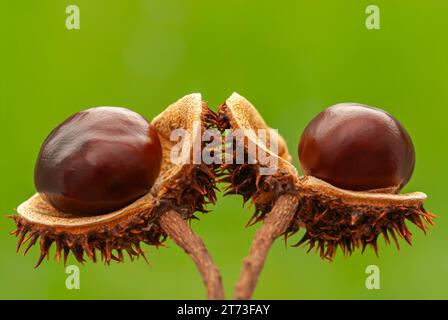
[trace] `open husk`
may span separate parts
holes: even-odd
[[[215,202],[215,168],[202,163],[196,164],[174,164],[170,159],[170,153],[175,143],[170,140],[171,131],[175,129],[183,129],[191,133],[192,138],[182,146],[189,156],[192,157],[194,143],[200,142],[200,136],[205,127],[205,119],[209,111],[202,101],[200,94],[191,94],[182,98],[170,106],[152,121],[158,132],[163,152],[163,160],[161,172],[150,192],[133,203],[119,210],[102,215],[86,217],[77,217],[59,211],[43,200],[38,193],[17,207],[17,214],[12,216],[18,228],[12,233],[18,236],[17,252],[21,246],[26,245],[25,254],[34,244],[39,243],[41,252],[36,268],[45,257],[49,257],[50,247],[55,243],[56,257],[60,261],[62,254],[65,262],[70,251],[81,264],[86,256],[95,263],[99,252],[101,260],[108,264],[113,260],[123,261],[125,252],[132,258],[144,255],[139,243],[158,246],[163,242],[167,235],[160,224],[159,217],[168,210],[174,210],[186,220],[194,218],[194,211],[205,212],[204,205]]]
[[[240,278],[235,289],[235,298],[240,299],[247,299],[251,297],[269,249],[276,238],[282,235],[287,237],[302,229],[306,230],[303,237],[296,245],[308,244],[310,250],[315,247],[322,258],[332,260],[339,246],[345,254],[351,254],[355,248],[359,247],[363,250],[368,246],[372,246],[377,254],[377,239],[382,234],[388,244],[391,237],[399,247],[397,238],[401,237],[411,244],[411,234],[405,222],[410,221],[425,232],[427,228],[425,224],[432,224],[434,216],[425,210],[423,205],[426,195],[420,192],[399,195],[386,193],[393,190],[372,190],[372,192],[355,192],[337,188],[325,182],[310,176],[300,177],[291,162],[291,157],[282,137],[278,135],[278,153],[274,155],[268,146],[251,133],[255,129],[270,129],[252,104],[240,95],[234,93],[219,109],[215,122],[217,127],[223,132],[227,129],[236,130],[241,129],[245,134],[244,147],[246,160],[250,157],[247,141],[251,140],[260,148],[278,158],[277,170],[271,175],[260,175],[260,164],[223,164],[222,169],[223,181],[227,183],[228,194],[240,194],[245,202],[250,200],[255,206],[255,212],[248,224],[264,221],[263,226],[257,231],[248,256],[244,260]]]
[[[341,248],[344,254],[351,254],[356,248],[360,248],[363,253],[367,246],[371,246],[378,255],[377,239],[382,234],[387,244],[392,238],[399,249],[398,236],[411,245],[412,234],[406,225],[406,221],[411,222],[426,233],[427,224],[433,224],[434,215],[426,211],[423,205],[426,195],[421,192],[402,194],[372,193],[366,192],[356,192],[340,189],[314,177],[308,176],[300,178],[300,203],[295,217],[286,234],[291,234],[302,228],[307,231],[297,245],[308,243],[309,249],[316,248],[322,258],[332,260],[336,253],[337,247]]]
[[[284,194],[295,194],[300,200],[294,219],[285,234],[289,235],[303,228],[307,230],[299,245],[307,241],[312,248],[316,246],[322,257],[332,259],[338,246],[346,253],[351,253],[355,247],[373,246],[376,252],[376,241],[380,233],[384,235],[386,242],[389,242],[389,235],[395,240],[397,235],[410,243],[411,233],[404,222],[408,220],[424,231],[427,229],[424,222],[432,224],[434,216],[425,210],[423,205],[426,195],[420,192],[405,194],[393,194],[376,192],[357,192],[340,189],[311,176],[299,177],[297,171],[290,161],[291,157],[282,137],[279,136],[278,168],[274,174],[265,176],[259,175],[260,164],[223,164],[223,172],[225,176],[222,180],[228,183],[228,194],[242,194],[244,201],[251,200],[255,206],[255,213],[250,223],[260,221],[269,213],[277,199]],[[240,95],[234,93],[219,109],[217,125],[221,130],[230,129],[240,129],[244,131],[269,128],[252,104]],[[246,138],[255,142],[259,147],[272,154],[271,150],[251,134],[247,134]]]
[[[252,133],[261,130],[271,131],[261,116],[248,100],[234,92],[219,109],[216,124],[219,129],[223,132],[227,129],[234,130],[241,130],[244,134],[244,140],[240,139],[236,141],[236,144],[243,144],[245,154],[244,158],[248,160],[248,148],[249,142],[253,143],[265,153],[278,158],[276,171],[271,175],[261,175],[260,170],[265,164],[258,163],[254,164],[245,163],[241,164],[234,163],[226,163],[222,165],[221,170],[222,177],[220,181],[227,183],[226,194],[240,194],[245,202],[249,200],[255,205],[255,214],[248,224],[254,223],[263,219],[264,215],[269,212],[277,199],[283,194],[292,193],[296,194],[299,177],[295,168],[290,162],[292,158],[289,153],[286,144],[281,136],[277,134],[278,149],[278,153],[273,153],[269,147],[269,138],[265,144],[258,140]],[[235,146],[233,153],[239,148]],[[236,158],[235,153],[232,158]]]

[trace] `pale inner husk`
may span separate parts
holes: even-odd
[[[118,218],[122,219],[129,215],[151,209],[154,205],[156,201],[152,195],[148,194],[142,197],[131,204],[119,210],[106,214],[97,216],[79,217],[64,213],[56,209],[43,199],[39,194],[36,194],[16,208],[20,216],[31,222],[55,227],[58,226],[62,226],[66,228],[78,228],[82,227],[95,226],[99,224],[103,225],[114,221]]]
[[[241,96],[237,93],[233,93],[226,101],[226,105],[228,109],[227,115],[232,129],[240,129],[244,131],[246,135],[246,137],[256,144],[261,149],[273,156],[279,157],[280,165],[288,168],[288,171],[297,175],[297,169],[291,164],[292,158],[289,152],[286,144],[282,136],[278,134],[276,134],[278,145],[278,153],[273,153],[269,148],[269,135],[267,135],[267,145],[263,143],[254,135],[252,133],[256,134],[258,129],[272,130],[266,123],[259,113],[248,100]]]
[[[300,179],[301,186],[305,192],[312,192],[324,194],[331,198],[340,199],[341,202],[346,205],[359,205],[382,206],[420,206],[422,202],[427,198],[426,194],[420,192],[416,192],[404,194],[391,194],[383,193],[361,192],[356,192],[338,188],[320,179],[310,176],[305,176]]]

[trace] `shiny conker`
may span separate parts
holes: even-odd
[[[159,174],[162,160],[162,149],[156,129],[142,116],[128,109],[119,107],[97,107],[78,112],[70,117],[52,131],[43,144],[37,159],[35,170],[35,185],[37,190],[44,199],[60,211],[76,215],[99,215],[122,208],[131,203],[148,192]]]
[[[402,125],[391,115],[380,109],[359,104],[345,103],[329,107],[314,118],[305,129],[300,140],[298,151],[301,168],[304,174],[313,176],[325,181],[337,187],[354,191],[365,191],[395,187],[398,192],[409,180],[413,172],[415,160],[414,148],[410,136]]]

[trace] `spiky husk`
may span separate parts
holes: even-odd
[[[59,263],[62,255],[65,266],[70,251],[76,259],[81,264],[85,262],[85,256],[93,262],[97,262],[97,252],[101,261],[109,265],[111,261],[124,262],[124,257],[123,253],[126,252],[132,260],[141,256],[148,262],[143,251],[140,246],[140,242],[150,245],[158,246],[162,244],[166,236],[157,224],[149,222],[144,216],[136,216],[122,224],[118,224],[111,229],[107,227],[100,228],[82,233],[72,233],[64,229],[33,223],[17,215],[12,216],[15,222],[17,229],[11,233],[18,237],[17,253],[23,245],[27,245],[23,253],[25,255],[34,244],[38,243],[40,246],[40,255],[36,264],[35,269],[39,266],[46,256],[49,259],[51,246],[55,243],[55,258]]]
[[[255,212],[247,224],[252,225],[264,219],[265,215],[270,212],[276,200],[283,194],[296,192],[295,179],[286,168],[282,168],[282,162],[274,174],[270,175],[260,175],[260,164],[250,164],[246,163],[240,164],[233,164],[223,164],[221,168],[219,181],[228,184],[225,188],[225,195],[237,194],[242,196],[244,204],[250,200],[250,206],[254,205]],[[231,129],[232,127],[226,103],[220,106],[218,113],[210,119],[216,128],[224,133],[226,129]],[[236,159],[236,152],[239,148],[237,144],[245,142],[236,141],[231,159]],[[244,159],[248,160],[248,149],[244,145]]]
[[[289,193],[295,193],[294,181],[288,173],[280,170],[274,175],[259,175],[260,166],[256,165],[243,164],[241,165],[227,165],[223,166],[222,178],[218,180],[229,184],[225,188],[225,195],[237,194],[242,196],[244,204],[250,200],[250,205],[255,207],[254,213],[247,223],[248,227],[264,219],[266,215],[270,212],[277,199],[282,195]]]
[[[294,246],[309,245],[308,253],[314,248],[323,259],[332,260],[335,256],[338,246],[345,255],[350,255],[358,247],[363,253],[367,246],[372,247],[376,255],[378,255],[378,240],[382,234],[388,245],[392,238],[399,250],[398,238],[404,239],[407,243],[411,244],[412,233],[406,225],[406,221],[413,223],[425,233],[428,228],[424,223],[433,224],[434,215],[426,211],[422,203],[418,206],[382,206],[360,205],[346,205],[339,199],[329,197],[324,194],[309,194],[305,192],[301,197],[296,216],[284,236],[289,236],[295,233],[301,228],[305,229],[305,234]]]
[[[285,233],[285,238],[290,237],[301,229],[305,229],[305,233],[299,242],[293,246],[298,246],[303,244],[309,246],[308,252],[315,248],[323,259],[332,260],[339,246],[345,255],[349,255],[357,248],[361,248],[363,253],[367,246],[371,246],[378,256],[378,247],[377,242],[380,235],[384,236],[385,241],[389,244],[391,237],[398,248],[400,248],[397,236],[404,239],[410,245],[412,234],[405,222],[409,221],[414,224],[426,234],[427,227],[424,222],[432,225],[434,216],[424,208],[423,204],[416,206],[362,206],[344,205],[339,199],[328,197],[323,194],[309,194],[299,187],[290,187],[294,182],[288,173],[272,176],[259,176],[257,165],[225,165],[221,181],[228,183],[225,194],[238,194],[242,196],[245,204],[249,199],[256,209],[248,222],[249,226],[264,220],[279,196],[286,193],[296,193],[300,200],[299,206],[291,225]]]
[[[298,209],[290,226],[284,234],[285,240],[301,229],[305,229],[305,234],[295,246],[309,244],[309,250],[316,248],[322,258],[332,260],[339,246],[345,255],[351,254],[355,248],[360,248],[363,253],[367,246],[371,246],[378,255],[378,247],[377,243],[379,236],[383,235],[386,243],[390,243],[391,237],[399,249],[398,236],[410,244],[412,235],[406,224],[406,220],[411,222],[426,233],[427,227],[425,223],[432,225],[434,216],[425,210],[422,201],[416,205],[408,205],[405,200],[401,205],[369,205],[346,205],[340,198],[330,197],[324,193],[312,192],[301,183],[302,179],[295,177],[296,173],[288,167],[288,163],[282,162],[278,171],[273,176],[260,176],[258,164],[237,164],[223,165],[220,180],[228,184],[226,188],[228,194],[240,194],[245,202],[250,201],[255,207],[255,212],[247,224],[250,225],[262,221],[271,210],[273,205],[280,195],[287,193],[296,194],[300,201]],[[222,131],[226,129],[237,129],[238,124],[233,121],[233,115],[229,111],[227,105],[223,104],[220,108],[217,116],[214,120],[215,125]],[[248,103],[247,114],[252,113],[252,106]],[[281,156],[287,160],[290,156],[286,154]],[[249,158],[246,151],[245,159]]]
[[[164,180],[156,182],[158,191],[155,192],[153,206],[146,205],[136,208],[129,214],[112,222],[102,223],[84,228],[73,228],[32,222],[18,214],[10,216],[16,224],[16,229],[10,233],[18,237],[17,253],[25,244],[24,256],[34,244],[40,244],[40,254],[36,267],[40,265],[45,257],[49,258],[51,248],[54,242],[56,249],[55,257],[58,263],[63,255],[64,265],[71,251],[78,262],[83,263],[86,256],[93,262],[97,262],[99,253],[100,260],[109,265],[111,261],[124,262],[124,252],[126,252],[132,260],[141,256],[148,262],[141,247],[141,243],[157,247],[162,245],[167,236],[158,223],[158,217],[168,210],[172,209],[179,213],[185,220],[198,219],[193,214],[197,211],[206,213],[205,205],[216,202],[216,179],[218,167],[214,165],[196,164],[185,164],[178,168],[172,168],[170,163],[162,167],[167,171],[158,178]],[[200,117],[204,130],[211,113],[205,104],[201,104]],[[176,112],[181,115],[188,116],[186,112]],[[164,125],[166,120],[162,119],[158,122]],[[48,203],[42,203],[43,206],[51,207]],[[49,208],[57,214],[57,210]],[[171,108],[171,113],[177,109]]]
[[[216,203],[216,189],[217,191],[216,180],[217,174],[214,167],[202,164],[200,165],[185,165],[182,171],[178,178],[172,180],[170,183],[163,186],[165,190],[163,197],[160,199],[160,203],[157,208],[157,211],[163,213],[168,209],[172,209],[181,214],[187,220],[196,219],[195,212],[207,213],[206,205]]]
[[[24,256],[34,244],[39,244],[41,252],[36,267],[40,265],[44,258],[50,256],[50,250],[54,242],[56,249],[55,257],[59,263],[63,252],[63,259],[65,264],[70,251],[79,263],[83,263],[86,255],[92,262],[97,262],[96,252],[99,252],[100,260],[109,265],[111,261],[123,262],[124,258],[123,252],[127,252],[131,259],[141,256],[147,261],[144,252],[140,246],[140,242],[157,247],[161,245],[167,236],[160,227],[157,221],[158,216],[169,209],[173,209],[180,213],[185,219],[197,219],[194,215],[194,211],[206,212],[205,207],[206,203],[214,203],[216,199],[215,190],[215,173],[205,165],[193,166],[185,167],[183,179],[176,180],[166,186],[169,190],[159,202],[151,211],[142,212],[132,216],[126,220],[117,222],[112,228],[108,225],[86,230],[85,232],[72,232],[68,228],[52,227],[31,222],[19,215],[11,216],[16,225],[16,230],[10,233],[18,237],[17,253],[27,243]]]

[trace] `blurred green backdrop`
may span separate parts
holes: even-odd
[[[414,176],[405,191],[425,191],[429,197],[425,207],[439,215],[436,226],[426,237],[415,228],[413,248],[403,244],[401,251],[381,242],[379,260],[371,251],[348,258],[338,255],[333,263],[324,262],[314,253],[306,254],[304,248],[289,248],[280,240],[271,251],[254,298],[291,299],[332,298],[378,299],[387,298],[448,298],[447,201],[447,174],[448,138],[446,120],[448,113],[448,19],[448,2],[440,0],[375,0],[381,11],[381,30],[367,30],[365,8],[371,1],[356,0],[260,1],[237,0],[219,1],[195,0],[122,1],[52,0],[17,1],[7,0],[0,3],[1,61],[0,98],[2,153],[1,158],[0,211],[2,215],[11,214],[16,206],[33,194],[33,166],[39,147],[51,129],[71,114],[88,107],[102,105],[127,106],[151,119],[172,102],[190,92],[201,92],[212,107],[220,104],[235,90],[252,101],[272,127],[278,128],[285,137],[297,163],[296,148],[300,133],[311,118],[327,106],[340,102],[352,101],[379,106],[396,116],[409,131],[415,144],[417,160]],[[65,289],[66,274],[63,266],[51,261],[34,270],[38,249],[34,248],[27,257],[15,254],[16,239],[7,234],[13,227],[12,222],[2,218],[0,225],[0,298],[41,298],[46,299],[117,298],[156,299],[173,298],[200,299],[205,297],[204,289],[194,265],[184,253],[169,240],[167,248],[155,249],[147,247],[152,269],[142,261],[107,266],[88,264],[81,268],[81,290]],[[244,228],[252,211],[241,208],[240,198],[221,198],[211,213],[194,222],[193,227],[206,243],[222,272],[229,297],[239,275],[241,259],[246,255],[256,227]],[[65,7],[71,4],[79,5],[81,13],[81,29],[69,31],[65,27]],[[365,289],[365,268],[372,263],[381,268],[381,290]]]

